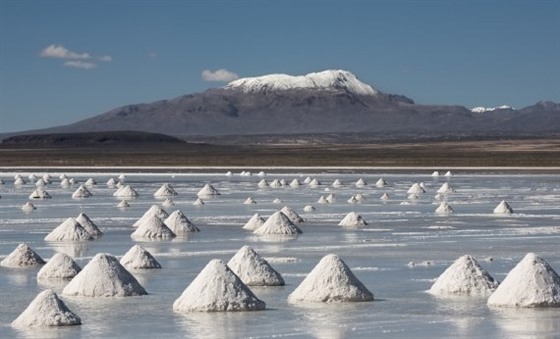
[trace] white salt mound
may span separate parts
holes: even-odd
[[[231,269],[220,260],[215,259],[210,261],[173,304],[173,310],[177,312],[208,312],[231,311],[255,311],[265,309],[265,303],[257,298],[252,292],[231,270]]]
[[[140,269],[158,269],[162,267],[153,256],[145,249],[139,245],[135,245],[130,248],[128,252],[121,258],[120,263],[122,265],[127,269],[131,270]]]
[[[425,193],[425,191],[418,183],[414,183],[409,189],[407,192],[407,194],[418,194]]]
[[[295,224],[304,222],[304,219],[297,213],[291,208],[287,206],[284,206],[280,211],[283,213]]]
[[[262,177],[266,176],[266,173],[264,171],[260,171],[257,175],[260,177]]]
[[[29,199],[46,199],[51,198],[50,194],[48,192],[41,188],[38,188],[34,191],[33,191],[29,197]]]
[[[277,198],[276,197],[273,201],[274,204],[281,204],[283,201],[281,199]]]
[[[324,196],[321,196],[317,202],[317,203],[324,204],[328,203],[328,202],[325,198]]]
[[[45,261],[25,243],[21,243],[5,258],[0,262],[0,266],[7,267],[28,267],[39,266],[45,264]]]
[[[311,212],[315,210],[315,207],[311,205],[307,205],[302,209],[306,212]]]
[[[174,201],[172,199],[168,198],[166,198],[162,203],[161,205],[165,207],[171,207],[175,205]]]
[[[206,184],[197,194],[197,196],[201,197],[206,196],[211,196],[220,195],[220,193],[210,184]]]
[[[387,193],[383,193],[383,195],[379,198],[382,200],[386,201],[390,199],[389,195]]]
[[[354,204],[359,202],[353,194],[347,201],[349,203]]]
[[[37,274],[37,280],[48,280],[71,279],[77,275],[81,270],[81,269],[75,262],[71,257],[66,254],[62,253],[56,253],[39,271]]]
[[[326,203],[335,203],[336,201],[335,195],[331,193],[324,199],[328,202]]]
[[[454,212],[453,208],[448,204],[446,202],[442,202],[437,208],[435,211],[436,214],[445,215],[450,214]]]
[[[242,281],[244,283],[249,286],[280,286],[285,284],[284,280],[280,274],[270,266],[268,262],[264,259],[249,246],[243,246],[230,260],[227,265]]]
[[[253,233],[262,235],[267,234],[288,235],[299,234],[303,232],[281,211],[277,211],[270,216],[261,227],[257,228]]]
[[[155,216],[161,219],[161,220],[165,220],[169,215],[167,212],[160,207],[156,205],[152,205],[133,225],[133,227],[137,227],[153,216]]]
[[[170,230],[178,236],[185,235],[195,232],[199,232],[201,230],[193,224],[180,210],[176,210],[167,217],[164,222],[169,228]]]
[[[117,207],[121,208],[125,208],[130,207],[129,203],[125,200],[123,200],[117,204]]]
[[[434,171],[431,175],[433,177],[439,177],[439,175],[440,175],[438,171]]]
[[[494,208],[493,213],[496,214],[509,214],[513,213],[513,210],[509,204],[504,200],[503,200]]]
[[[205,204],[203,200],[199,198],[197,199],[193,202],[193,205],[203,205]]]
[[[450,193],[454,192],[454,189],[448,184],[450,183],[445,182],[437,191],[437,193],[441,193],[443,194]]]
[[[178,194],[169,183],[165,183],[154,193],[154,197],[166,197],[178,195]]]
[[[464,255],[459,258],[440,275],[430,289],[429,293],[436,295],[471,295],[488,296],[497,288],[499,283],[492,278],[478,263],[475,258],[469,255]]]
[[[130,198],[137,197],[138,195],[138,193],[129,185],[125,185],[127,186],[122,186],[118,188],[116,192],[113,193],[113,196],[117,197],[126,198]]]
[[[309,186],[312,187],[316,187],[322,184],[315,178],[313,179],[309,182]]]
[[[46,241],[88,241],[94,239],[92,235],[86,231],[82,225],[73,218],[68,218],[60,224],[47,235],[44,239]]]
[[[113,178],[110,178],[106,183],[107,186],[111,187],[116,185],[117,184],[117,180]]]
[[[76,218],[76,221],[95,239],[96,239],[103,235],[103,233],[91,219],[84,213],[80,213]]]
[[[59,299],[56,293],[49,289],[38,294],[35,298],[29,305],[11,324],[12,327],[22,329],[29,327],[40,327],[59,326],[80,325],[82,320],[76,314],[69,310],[63,301]]]
[[[125,269],[114,256],[106,253],[97,253],[91,260],[70,282],[62,291],[62,295],[73,296],[98,297],[121,297],[143,295],[148,294],[129,271]]]
[[[25,180],[21,177],[17,177],[16,179],[15,177],[14,185],[24,185],[26,184]]]
[[[262,179],[262,180],[258,182],[257,186],[260,188],[264,188],[269,187],[269,186],[268,182],[264,179]]]
[[[293,188],[297,188],[301,185],[298,179],[294,179],[290,182],[289,186]]]
[[[36,207],[31,203],[30,202],[26,202],[21,208],[24,212],[30,212],[36,209]]]
[[[131,234],[131,238],[135,240],[167,239],[172,238],[176,236],[174,232],[169,229],[165,224],[159,217],[155,215],[151,215],[139,225],[135,231]]]
[[[292,303],[305,302],[352,302],[373,301],[375,296],[357,279],[350,269],[337,255],[329,254],[322,258],[320,262],[313,269],[302,282],[288,297],[288,302]]]
[[[282,186],[279,180],[277,179],[275,179],[268,185],[273,188],[278,188]]]
[[[533,253],[528,253],[509,273],[497,289],[488,299],[488,305],[492,306],[509,307],[560,307],[560,277],[546,261]]]
[[[363,187],[367,185],[366,181],[362,178],[360,178],[355,184],[356,187]]]
[[[446,177],[451,177],[452,175],[451,171],[447,171],[444,175]]]
[[[340,226],[349,227],[354,227],[363,226],[367,225],[367,223],[360,215],[355,212],[350,212],[340,221],[338,225]]]
[[[312,181],[311,176],[310,178],[309,176],[305,178],[304,181],[305,184],[308,184]]]
[[[242,228],[246,230],[254,231],[255,230],[263,225],[265,221],[258,213],[255,213]]]
[[[97,183],[95,179],[91,178],[89,178],[85,183],[85,185],[89,186],[93,186],[98,184]]]
[[[331,186],[337,188],[342,186],[343,184],[341,180],[337,179],[335,179],[335,180],[332,184]]]
[[[243,203],[244,204],[254,204],[258,203],[251,197],[248,197]]]
[[[65,188],[70,186],[71,184],[69,179],[67,178],[65,178],[61,180],[60,185],[61,187]]]
[[[375,184],[376,187],[381,187],[379,188],[387,186],[389,184],[382,178],[380,178]]]

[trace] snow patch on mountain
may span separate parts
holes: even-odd
[[[510,106],[506,105],[501,105],[503,106],[495,107],[491,107],[491,108],[479,106],[480,107],[475,107],[471,109],[471,112],[476,113],[480,113],[491,112],[497,110],[513,110],[514,108]]]
[[[297,89],[310,89],[319,90],[342,91],[360,95],[377,95],[379,92],[370,86],[358,80],[356,76],[350,72],[343,70],[325,70],[325,71],[296,76],[285,74],[271,74],[258,77],[249,77],[236,80],[223,87],[226,89],[240,89],[244,92],[260,92],[277,91]]]

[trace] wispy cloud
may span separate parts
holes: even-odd
[[[225,69],[219,69],[215,71],[207,70],[203,70],[202,74],[202,79],[206,81],[223,82],[230,82],[239,79],[239,75]]]
[[[96,64],[91,62],[84,61],[78,60],[72,60],[70,61],[66,61],[63,65],[66,67],[76,68],[85,69],[87,70],[92,69],[96,67]]]
[[[89,70],[97,67],[95,60],[103,62],[111,62],[113,58],[109,55],[105,55],[93,58],[90,53],[84,52],[81,53],[72,51],[62,45],[51,44],[40,52],[40,56],[46,58],[51,58],[64,59],[69,61],[64,62],[63,66],[67,67],[83,69]]]
[[[91,58],[90,54],[86,53],[79,53],[71,51],[61,45],[56,45],[52,44],[41,51],[40,56],[42,57],[46,57],[66,59],[89,59]]]

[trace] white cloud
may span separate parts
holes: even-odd
[[[202,73],[202,79],[206,81],[223,82],[230,82],[239,79],[239,75],[235,73],[229,71],[225,69],[219,69],[215,71],[208,70],[204,70]]]
[[[68,67],[85,69],[88,70],[96,67],[96,65],[95,63],[77,60],[71,60],[73,61],[68,61],[63,64],[64,66]]]
[[[92,57],[87,53],[77,53],[69,50],[61,45],[56,45],[52,44],[41,51],[40,56],[43,57],[48,57],[66,59],[89,59]]]
[[[101,61],[106,62],[110,62],[112,61],[112,57],[108,55],[104,55],[106,56],[102,56],[98,57],[98,60]]]

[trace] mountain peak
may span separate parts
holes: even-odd
[[[352,73],[344,70],[326,70],[321,72],[310,73],[305,75],[294,76],[286,74],[272,74],[256,77],[249,77],[236,80],[223,87],[226,89],[240,89],[245,92],[262,92],[277,91],[297,89],[325,90],[332,91],[342,91],[360,95],[375,95],[379,92],[367,84],[358,80],[356,76]]]

